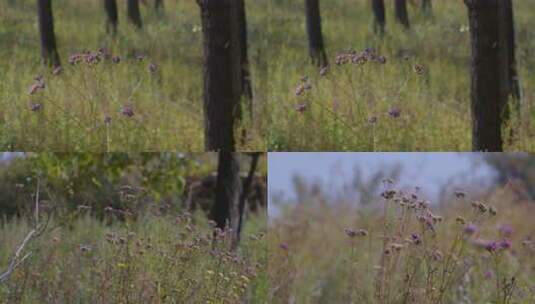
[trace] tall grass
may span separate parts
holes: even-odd
[[[104,223],[89,216],[82,216],[58,228],[58,221],[51,221],[45,233],[33,241],[28,249],[33,254],[12,275],[7,283],[0,285],[0,303],[265,303],[267,292],[265,231],[265,220],[262,216],[252,217],[246,226],[238,252],[229,252],[229,238],[219,232],[216,243],[212,242],[212,229],[204,217],[194,217],[185,214],[177,216],[146,216],[135,221]],[[0,264],[4,266],[12,251],[30,228],[25,220],[20,219],[2,223],[0,231]]]
[[[533,224],[530,219],[535,211],[531,203],[516,203],[509,191],[499,189],[494,193],[484,198],[485,202],[469,199],[461,193],[457,193],[458,198],[443,206],[432,205],[420,197],[418,190],[398,190],[389,185],[373,207],[356,209],[351,203],[346,204],[330,205],[320,198],[313,198],[289,208],[279,216],[270,220],[269,249],[270,302],[275,303],[499,303],[531,303],[535,300]]]
[[[273,44],[269,74],[269,90],[270,94],[268,144],[271,150],[319,151],[466,151],[471,149],[470,81],[470,46],[466,8],[462,1],[434,1],[434,18],[427,18],[419,11],[419,6],[408,5],[413,28],[408,32],[395,22],[392,3],[387,2],[387,34],[382,38],[373,33],[373,17],[368,1],[333,0],[322,4],[323,30],[330,62],[330,70],[321,72],[311,64],[308,57],[303,4],[298,1],[274,1],[270,9],[271,23],[269,34]],[[535,114],[532,105],[534,96],[532,88],[535,78],[531,67],[534,63],[532,54],[535,47],[532,31],[534,2],[518,0],[515,4],[519,70],[524,91],[524,104],[520,113],[514,113],[510,122],[504,128],[508,150],[530,151],[535,149],[533,118]],[[337,54],[354,50],[359,53],[372,48],[387,61],[383,64],[370,61],[354,64],[336,65]],[[296,88],[303,84],[303,79],[308,89],[305,94],[296,96]]]
[[[202,37],[199,9],[195,1],[167,1],[164,16],[157,14],[150,3],[141,7],[144,28],[137,32],[126,18],[126,3],[119,3],[119,33],[114,37],[105,34],[105,13],[100,1],[55,1],[53,5],[58,46],[64,68],[60,75],[54,77],[52,70],[41,65],[35,1],[1,1],[0,6],[0,42],[4,47],[0,51],[0,144],[1,150],[34,151],[203,151],[202,74]],[[253,122],[244,119],[238,128],[247,128],[247,140],[241,143],[240,150],[260,150],[264,148],[262,114],[265,101],[265,81],[267,73],[265,59],[261,52],[267,46],[263,28],[268,17],[264,14],[266,3],[262,1],[247,1],[249,24],[250,58],[255,95],[257,120]],[[95,52],[103,47],[112,56],[121,56],[121,62],[117,64],[105,59],[94,65],[79,64],[71,66],[68,61],[70,55],[88,50]],[[31,96],[27,93],[37,75],[42,75],[46,88]],[[134,116],[124,115],[124,107],[131,107]],[[152,62],[153,70],[149,71]]]

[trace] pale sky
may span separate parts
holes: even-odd
[[[353,177],[353,170],[356,164],[361,168],[365,176],[371,175],[378,170],[381,166],[400,163],[404,169],[402,175],[397,182],[402,186],[420,186],[430,199],[436,199],[441,186],[448,182],[453,177],[463,179],[467,182],[476,181],[480,182],[491,179],[494,172],[485,165],[477,161],[481,159],[480,155],[472,153],[331,153],[268,153],[268,196],[277,193],[283,193],[286,198],[293,198],[293,190],[292,177],[297,174],[311,181],[319,181],[335,191],[345,183],[350,182]],[[273,204],[269,204],[271,212],[275,212]]]

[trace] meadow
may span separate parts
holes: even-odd
[[[441,205],[425,202],[418,189],[399,189],[387,182],[384,191],[370,206],[359,206],[351,201],[329,202],[322,194],[285,206],[278,216],[270,218],[268,235],[270,292],[269,299],[271,303],[523,303],[533,303],[535,299],[535,265],[532,214],[535,210],[532,202],[518,200],[509,187],[498,188],[485,195],[473,197],[468,193],[458,192],[450,193],[451,200]]]
[[[183,213],[171,214],[148,214],[134,221],[108,223],[96,219],[85,210],[67,221],[51,219],[43,233],[31,241],[24,250],[24,254],[31,252],[31,256],[18,267],[7,282],[0,284],[0,303],[266,303],[268,284],[266,269],[267,252],[265,239],[266,231],[265,216],[253,216],[246,224],[238,251],[229,251],[229,238],[223,233],[218,233],[215,242],[212,238],[213,228],[204,216]],[[5,265],[33,225],[28,219],[15,219],[10,221],[3,220],[0,227],[0,264]],[[116,217],[111,210],[106,218],[111,221]]]
[[[269,31],[270,43],[277,46],[271,50],[269,70],[269,107],[267,140],[270,151],[471,151],[470,79],[470,48],[467,9],[462,1],[433,1],[433,17],[424,16],[418,5],[419,1],[408,1],[411,28],[408,32],[394,20],[393,1],[387,1],[387,21],[386,34],[382,37],[374,34],[372,12],[368,1],[334,0],[320,3],[324,39],[330,67],[322,71],[309,62],[303,3],[296,1],[274,1],[270,8],[271,24]],[[535,151],[535,144],[533,138],[535,113],[533,106],[535,76],[533,70],[534,62],[532,54],[535,47],[532,30],[535,3],[528,1],[514,1],[515,10],[518,66],[523,94],[522,103],[519,109],[513,106],[511,118],[504,128],[505,149],[509,151]],[[345,63],[344,59],[353,54],[360,55],[356,62]]]
[[[54,1],[53,5],[56,36],[63,70],[52,70],[41,63],[35,1],[1,1],[0,6],[0,42],[4,47],[0,51],[0,151],[85,151],[98,152],[121,151],[204,151],[202,97],[202,34],[199,7],[195,1],[166,1],[163,15],[154,10],[150,1],[141,6],[143,28],[138,31],[126,19],[126,3],[119,3],[119,26],[117,35],[106,34],[104,9],[100,1]],[[267,69],[264,51],[267,43],[264,28],[269,16],[264,14],[267,3],[263,1],[247,1],[250,64],[255,96],[255,121],[249,121],[246,114],[237,129],[247,130],[246,136],[239,141],[239,150],[265,151],[262,114],[265,110]]]

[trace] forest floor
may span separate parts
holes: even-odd
[[[371,206],[355,208],[351,203],[327,204],[319,197],[288,206],[276,217],[270,218],[268,239],[270,289],[269,298],[270,303],[521,303],[535,303],[535,246],[533,233],[535,228],[531,216],[535,211],[531,202],[517,203],[506,189],[499,189],[485,198],[485,203],[474,201],[468,196],[456,198],[452,193],[453,201],[441,207],[421,203],[418,192],[409,189],[404,192],[385,192],[386,199],[380,198]]]
[[[126,3],[119,3],[119,30],[115,38],[105,33],[105,11],[100,1],[53,1],[56,36],[63,69],[59,75],[53,75],[52,70],[41,65],[35,1],[20,1],[1,1],[0,6],[0,44],[5,47],[0,49],[0,150],[35,151],[203,151],[202,72],[203,57],[200,12],[196,1],[167,1],[164,15],[156,14],[151,4],[141,5],[143,29],[138,32],[126,19]],[[266,48],[265,25],[269,16],[265,14],[266,1],[248,1],[250,59],[257,114],[265,112],[265,81],[267,74],[264,54],[260,51]],[[254,122],[243,120],[238,128],[247,130],[247,139],[240,142],[239,150],[265,150],[263,123],[260,119]],[[91,51],[95,56],[101,48],[104,60],[70,65],[71,55]],[[120,56],[120,63],[113,63],[112,56]]]
[[[158,216],[146,216],[139,220],[106,224],[89,216],[82,215],[64,224],[51,221],[42,235],[30,242],[24,252],[33,253],[11,276],[7,283],[0,285],[0,303],[199,303],[267,303],[268,280],[266,270],[267,255],[266,246],[266,216],[256,216],[248,220],[237,252],[228,252],[228,237],[220,235],[216,243],[212,243],[212,231],[204,216],[199,217],[162,215]],[[7,261],[32,227],[25,219],[1,222],[0,237],[0,265],[7,265]]]
[[[373,17],[368,1],[332,0],[321,4],[323,32],[330,65],[329,70],[321,77],[319,69],[311,65],[308,55],[303,2],[274,0],[269,8],[271,19],[268,35],[273,47],[270,54],[269,87],[268,150],[316,151],[471,151],[470,70],[470,47],[467,10],[462,1],[434,1],[434,18],[428,18],[421,13],[418,6],[408,3],[412,28],[407,32],[394,20],[393,9],[388,1],[386,34],[381,38],[373,33]],[[524,95],[520,111],[514,109],[510,122],[503,128],[506,139],[505,149],[512,151],[535,151],[535,109],[533,105],[535,94],[534,52],[535,42],[533,35],[535,1],[515,1],[518,67]],[[338,54],[352,50],[359,52],[374,48],[377,55],[385,57],[386,62],[368,61],[357,64],[337,65],[335,59]]]

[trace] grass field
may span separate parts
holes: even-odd
[[[56,35],[64,72],[57,76],[52,75],[52,71],[41,64],[35,1],[1,1],[0,6],[0,44],[4,46],[0,51],[0,150],[41,151],[203,151],[202,72],[202,36],[199,9],[195,1],[165,1],[165,17],[154,12],[150,1],[140,7],[145,28],[137,32],[126,19],[126,3],[119,2],[119,32],[115,38],[105,34],[105,13],[100,1],[75,1],[59,0],[53,2]],[[265,14],[267,1],[247,1],[251,68],[258,121],[243,121],[239,127],[248,129],[248,139],[237,149],[244,150],[265,150],[262,115],[265,111],[267,66],[263,50],[268,47],[264,28],[269,16]],[[96,64],[69,65],[69,56],[88,50],[94,53],[105,47],[111,56],[120,56],[120,63],[114,64],[109,59]],[[45,88],[30,96],[29,90],[38,74],[43,76]]]
[[[535,267],[533,234],[535,225],[531,219],[534,211],[532,202],[515,202],[508,189],[498,189],[487,197],[483,197],[485,204],[463,197],[455,198],[443,206],[421,204],[418,192],[409,189],[402,193],[389,187],[385,194],[386,199],[378,198],[373,206],[356,208],[354,203],[327,204],[321,197],[313,198],[287,208],[278,216],[269,220],[269,246],[268,270],[271,283],[269,297],[270,303],[461,303],[533,303],[535,299]]]
[[[211,240],[212,231],[204,217],[176,216],[169,215],[147,216],[134,222],[118,223],[107,225],[89,216],[83,215],[58,228],[58,222],[51,221],[43,234],[34,240],[23,253],[32,252],[31,256],[14,272],[8,282],[0,285],[0,303],[222,303],[266,303],[268,284],[266,269],[266,221],[264,216],[253,217],[247,222],[238,252],[228,252],[228,237],[220,236],[214,245]],[[31,228],[31,224],[21,219],[1,223],[0,236],[0,265],[7,265],[7,260]]]
[[[434,1],[434,19],[428,19],[420,13],[418,6],[408,4],[412,30],[406,33],[395,21],[393,14],[393,1],[387,1],[387,33],[382,39],[373,34],[373,18],[368,1],[354,1],[342,0],[320,1],[324,35],[330,66],[326,75],[322,77],[319,70],[309,63],[303,1],[275,1],[270,8],[271,23],[269,33],[272,49],[269,69],[269,87],[268,146],[270,150],[296,151],[467,151],[471,149],[470,82],[470,52],[467,9],[462,1]],[[531,1],[514,1],[516,17],[519,71],[524,92],[521,113],[515,112],[505,128],[506,150],[535,151],[534,127],[535,111],[533,107],[535,78],[533,53],[535,46],[533,34],[535,3]],[[368,48],[374,48],[378,54],[387,57],[384,64],[370,61],[360,64],[335,65],[335,56],[351,49],[361,52]],[[296,97],[296,88],[303,84],[310,89]],[[423,67],[423,73],[415,73],[415,66]],[[514,129],[512,138],[508,129]],[[304,75],[309,78],[302,82]]]

